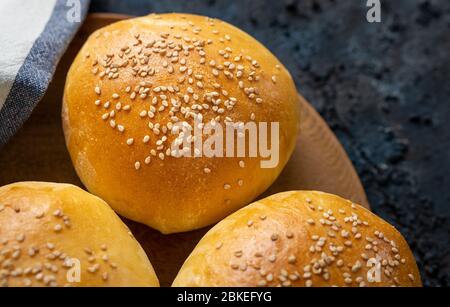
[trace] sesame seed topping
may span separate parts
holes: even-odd
[[[274,262],[276,261],[276,256],[277,255],[273,254],[269,256],[268,259],[269,261],[273,263]]]
[[[288,262],[289,264],[293,264],[296,262],[296,258],[295,255],[290,255],[288,258]]]
[[[136,161],[134,165],[135,169],[138,170],[140,169],[141,165],[139,161]]]
[[[266,286],[267,285],[267,281],[263,279],[263,280],[258,281],[258,284],[256,285],[261,286]]]

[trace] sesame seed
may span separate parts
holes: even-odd
[[[257,252],[253,255],[258,258],[264,257],[263,256],[261,252]]]
[[[229,184],[224,184],[224,189],[227,190],[231,188],[231,185]]]
[[[271,238],[272,241],[274,241],[278,240],[278,234],[272,234],[270,238]]]
[[[242,168],[246,167],[245,166],[245,162],[242,160],[240,161],[239,162],[239,166]]]
[[[88,272],[93,273],[97,272],[100,266],[99,264],[95,264],[89,267],[88,268]]]
[[[133,138],[129,138],[129,140],[128,138],[126,142],[127,144],[128,145],[132,145],[134,143],[134,139]]]
[[[141,165],[139,161],[136,161],[134,165],[135,169],[138,170],[140,169]]]
[[[100,95],[101,94],[101,90],[99,86],[96,86],[94,90],[97,95]]]
[[[293,264],[296,262],[296,258],[295,255],[290,255],[288,258],[288,262],[289,264]]]
[[[260,286],[266,286],[267,285],[267,281],[265,280],[260,280],[257,285]]]
[[[23,242],[25,240],[25,236],[24,234],[20,234],[16,236],[16,241],[21,242]]]
[[[247,226],[250,227],[253,225],[253,221],[251,220],[247,222]]]
[[[269,261],[273,263],[274,262],[276,261],[276,256],[277,255],[273,254],[269,256],[268,259]]]
[[[356,262],[352,267],[352,272],[354,273],[358,271],[359,271],[359,270],[362,266],[361,262],[360,261],[356,261]]]
[[[60,232],[62,230],[62,226],[59,224],[58,224],[54,226],[54,231],[56,232]]]

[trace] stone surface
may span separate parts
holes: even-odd
[[[296,82],[298,89],[316,108],[327,121],[345,147],[355,165],[364,185],[374,212],[396,226],[405,236],[416,256],[425,286],[450,286],[450,207],[450,180],[447,174],[450,170],[450,123],[448,119],[450,110],[450,88],[448,78],[450,70],[449,52],[450,48],[450,1],[401,0],[391,1],[382,0],[382,22],[371,24],[366,21],[366,0],[324,0],[286,1],[258,0],[239,1],[219,0],[215,1],[93,0],[90,11],[142,15],[153,12],[188,12],[220,18],[242,28],[266,45],[287,66]]]

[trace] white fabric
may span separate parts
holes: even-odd
[[[50,17],[57,0],[0,0],[0,97],[0,109],[2,108],[18,72],[34,43],[36,39],[41,33]]]

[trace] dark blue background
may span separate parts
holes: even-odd
[[[311,102],[327,121],[347,150],[361,177],[374,211],[397,227],[405,236],[417,258],[425,285],[450,285],[450,226],[450,177],[450,81],[450,1],[382,0],[382,23],[373,25],[366,21],[366,0],[306,0],[302,1],[284,0],[198,0],[194,1],[154,0],[93,0],[90,7],[92,12],[114,12],[135,15],[143,15],[153,12],[189,12],[216,17],[234,24],[252,35],[267,46],[288,67],[296,82],[298,90]]]

